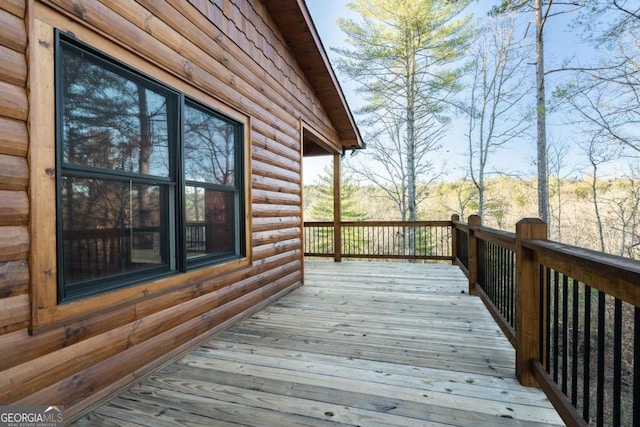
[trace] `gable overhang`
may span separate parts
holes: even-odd
[[[353,149],[361,149],[365,146],[343,92],[335,74],[308,10],[303,0],[262,0],[266,8],[282,34],[289,48],[297,60],[307,79],[327,114],[340,139],[342,151]],[[310,143],[307,155],[330,154],[321,147],[311,147],[316,141],[304,138]]]

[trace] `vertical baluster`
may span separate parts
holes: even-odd
[[[492,252],[493,248],[490,243],[483,240],[481,240],[479,245],[484,246],[487,255],[484,261],[485,274],[486,276],[484,283],[484,289],[487,294],[493,301],[493,286],[491,286],[491,263],[493,260],[493,256]]]
[[[96,270],[100,274],[104,274],[104,267],[106,266],[101,258],[100,254],[100,250],[101,242],[103,245],[106,238],[101,238],[97,237],[99,238],[94,239],[93,243],[94,243],[93,247],[94,253],[93,257],[95,260],[95,264]],[[131,257],[121,257],[121,262],[124,262],[125,259],[130,261]]]
[[[510,321],[511,325],[515,328],[515,254],[512,252],[510,252],[510,284]]]
[[[325,233],[324,238],[321,234],[318,239],[325,242],[324,245],[326,248],[327,254],[334,253],[335,253],[335,247],[333,243],[334,236],[333,231],[333,229],[329,227],[324,227]]]
[[[546,304],[545,302],[547,298],[545,277],[545,268],[543,265],[539,265],[539,289],[540,293],[539,308],[539,323],[538,327],[539,335],[539,349],[538,358],[547,371],[548,373],[548,360],[546,357],[546,347],[548,346],[548,342],[546,339],[546,330],[545,326],[546,310]]]
[[[553,377],[555,382],[558,383],[558,372],[559,344],[559,288],[558,284],[559,280],[559,273],[556,271],[554,271],[554,278],[553,282],[554,292],[554,301],[553,324]]]
[[[590,415],[590,397],[591,345],[591,288],[585,284],[584,286],[585,294],[584,323],[584,350],[583,361],[584,365],[583,382],[583,419],[588,422]]]
[[[572,295],[573,298],[572,303],[572,318],[573,322],[572,329],[572,359],[571,398],[572,405],[577,407],[578,373],[578,341],[579,337],[578,333],[579,325],[579,284],[576,279],[573,279],[572,284],[573,284]]]
[[[491,290],[489,284],[489,277],[490,269],[489,262],[490,258],[489,253],[489,246],[487,242],[481,240],[477,240],[478,244],[478,268],[481,269],[482,275],[484,278],[483,282],[481,286],[487,295],[491,298]],[[481,276],[479,273],[479,279]]]
[[[491,272],[490,276],[489,281],[491,288],[491,300],[494,301],[496,300],[496,246],[492,243],[487,243],[487,245],[491,250],[491,254],[490,258],[491,262],[490,267],[487,269]]]
[[[496,245],[496,295],[496,305],[501,313],[502,307],[502,295],[503,291],[502,282],[502,246]]]
[[[634,307],[634,330],[633,367],[633,425],[635,426],[640,425],[640,307]]]
[[[598,293],[598,338],[597,361],[597,425],[600,427],[604,425],[604,384],[605,364],[605,314],[606,296],[604,292],[600,291]]]
[[[343,226],[345,227],[341,227],[342,233],[342,240],[343,244],[342,251],[343,256],[347,254],[350,254],[351,250],[350,252],[349,242],[353,232],[351,227],[347,226]]]
[[[425,236],[428,235],[429,237],[429,245],[424,244],[424,255],[427,255],[427,251],[429,255],[441,255],[441,252],[439,240],[439,227],[435,226],[434,227],[424,228]]]
[[[615,297],[614,308],[614,348],[613,385],[613,426],[621,426],[621,398],[622,362],[622,301]]]
[[[493,292],[493,296],[492,301],[493,299],[494,304],[498,305],[499,304],[498,300],[499,296],[499,247],[492,243],[492,278]]]
[[[491,299],[492,293],[490,278],[490,246],[487,242],[480,240],[479,245],[481,249],[481,254],[482,258],[481,263],[481,267],[484,273],[484,282],[482,286],[484,290]]]
[[[562,390],[565,395],[567,394],[568,366],[568,311],[569,313],[568,304],[568,276],[563,275],[562,284],[562,347],[561,351],[562,353]]]
[[[442,244],[440,242],[440,238],[442,233],[439,233],[440,228],[436,226],[437,227],[425,228],[425,233],[429,232],[428,233],[429,237],[429,244],[428,248],[425,244],[425,251],[424,255],[445,255],[441,248]],[[429,253],[427,253],[427,249],[429,249]],[[435,233],[435,239],[433,238]]]
[[[549,374],[551,371],[551,351],[552,347],[551,342],[551,326],[552,322],[550,318],[551,316],[551,270],[545,267],[546,273],[545,272],[546,284],[546,326],[546,369]]]
[[[514,286],[515,288],[514,279],[514,269],[515,269],[512,250],[507,252],[508,258],[507,257],[508,266],[507,264],[508,273],[508,288],[509,296],[508,294],[509,316],[509,323],[513,326],[515,326],[514,319]]]
[[[511,324],[511,274],[510,265],[511,259],[509,250],[505,249],[505,257],[504,272],[505,294],[505,317],[508,323]]]
[[[500,309],[502,294],[501,268],[502,249],[497,243],[495,246],[496,255],[495,272],[496,294],[496,298],[495,303],[500,311]]]
[[[507,279],[506,272],[506,249],[501,246],[500,272],[501,294],[501,312],[504,317],[507,318],[507,313],[506,309],[507,305],[507,288],[506,277]]]
[[[505,315],[504,311],[505,303],[504,305],[505,288],[504,277],[505,279],[504,272],[504,249],[501,245],[497,247],[499,253],[498,262],[498,290],[499,294],[498,298],[499,304],[499,309],[500,313],[504,316]]]
[[[347,242],[349,233],[350,232],[349,227],[344,226],[343,228],[341,225],[341,237],[343,244],[341,245],[343,245],[341,249],[342,251],[342,255],[347,254],[349,253],[348,248]]]

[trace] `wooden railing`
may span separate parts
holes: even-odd
[[[569,426],[640,425],[640,262],[546,240],[548,226],[538,219],[524,219],[517,224],[514,232],[507,232],[482,226],[480,217],[471,216],[465,224],[455,214],[450,221],[337,223],[340,228],[337,233],[333,222],[305,223],[305,255],[333,257],[338,261],[342,258],[379,259],[421,259],[454,261],[469,279],[469,293],[480,297],[516,350],[516,375],[522,384],[542,388]],[[334,241],[336,235],[342,236],[339,242]]]
[[[335,227],[333,222],[305,222],[304,226],[305,256],[316,256],[337,258],[380,259],[446,260],[452,262],[452,233],[453,225],[451,221],[420,221],[414,222],[387,221],[383,222],[340,222],[340,242],[335,242]]]
[[[466,249],[460,248],[461,238],[455,239],[458,245],[454,253],[468,252],[466,265],[459,255],[455,259],[469,279],[470,293],[479,295],[516,350],[516,373],[521,383],[542,388],[568,425],[584,426],[589,425],[640,425],[640,262],[546,240],[547,228],[541,220],[527,219],[518,222],[514,234],[481,226],[479,217],[470,217],[467,225],[454,220],[454,233],[465,233],[469,245]]]

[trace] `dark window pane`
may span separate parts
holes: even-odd
[[[127,181],[65,177],[62,181],[62,191],[61,206],[62,210],[64,279],[66,285],[88,280],[158,268],[167,265],[167,231],[165,225],[167,198],[167,187],[143,184]]]
[[[212,255],[233,254],[235,249],[235,194],[231,192],[218,191],[197,187],[186,187],[186,211],[187,219],[186,232],[187,258],[190,259],[205,255]]]
[[[169,162],[167,112],[168,96],[154,90],[151,83],[131,76],[125,77],[129,74],[71,46],[62,43],[62,76],[60,88],[62,99],[62,127],[63,159],[65,163],[165,177],[169,176]]]
[[[234,165],[235,145],[238,125],[224,120],[210,112],[186,103],[184,114],[184,145],[185,167],[185,180],[233,186],[234,182]]]

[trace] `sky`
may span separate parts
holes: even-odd
[[[339,17],[344,17],[359,21],[359,15],[346,7],[347,0],[305,0],[310,13],[331,62],[338,56],[331,48],[347,46],[345,42],[346,35],[341,31],[336,22]],[[466,156],[465,121],[460,117],[453,121],[447,136],[443,141],[443,148],[437,155],[440,161],[445,163],[447,174],[445,178],[453,180],[465,176],[468,160]],[[546,34],[546,64],[559,63],[565,58],[574,56],[586,51],[586,47],[580,45],[577,38],[570,30],[568,19],[554,18],[553,26],[549,25]],[[537,173],[534,162],[535,154],[535,143],[521,143],[510,148],[506,148],[494,156],[495,163],[500,165],[502,171],[507,164],[507,172],[529,175]],[[331,156],[326,157],[308,158],[304,159],[303,171],[305,184],[313,184],[325,166],[331,164]],[[361,104],[359,97],[355,92],[355,85],[343,75],[333,66],[351,110],[357,109]],[[493,0],[478,0],[469,6],[467,13],[471,13],[477,18],[482,18],[493,4],[498,2]],[[548,118],[548,138],[568,138],[570,134],[551,118]],[[548,40],[563,40],[559,43],[549,43]],[[551,95],[548,83],[547,88],[547,98]],[[366,143],[366,132],[360,129]]]

